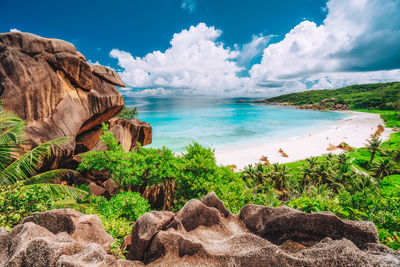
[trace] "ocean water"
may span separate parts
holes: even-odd
[[[186,146],[193,141],[218,149],[232,148],[233,146],[240,147],[257,144],[263,144],[288,139],[326,128],[349,115],[344,113],[324,111],[299,110],[292,107],[249,103],[237,103],[238,98],[204,98],[198,97],[194,98],[184,97],[165,98],[153,97],[124,97],[127,107],[137,107],[139,112],[138,119],[149,122],[153,128],[153,142],[149,147],[160,148],[165,145],[175,152],[183,152]]]

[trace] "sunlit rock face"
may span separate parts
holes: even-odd
[[[70,209],[60,209],[49,211],[36,213],[24,219],[23,223],[16,226],[9,232],[0,227],[0,266],[35,266],[39,267],[64,266],[76,267],[87,266],[111,266],[115,267],[130,266],[143,266],[142,262],[129,261],[118,259],[111,253],[110,249],[114,240],[104,229],[98,217],[94,215],[85,215],[77,211]]]
[[[349,221],[341,219],[329,212],[322,212],[309,214],[287,207],[273,208],[255,205],[246,205],[236,216],[225,208],[223,202],[216,197],[215,193],[211,193],[201,200],[189,200],[182,209],[175,214],[167,211],[152,211],[140,217],[134,225],[131,234],[127,239],[128,259],[139,261],[152,266],[286,266],[398,266],[400,262],[400,253],[380,244],[375,225],[370,222]]]
[[[77,139],[82,144],[77,152],[85,152],[95,147],[99,140],[99,126],[119,114],[124,105],[124,99],[115,86],[125,86],[119,76],[111,69],[98,65],[94,66],[87,64],[84,56],[76,50],[74,45],[63,40],[43,38],[29,33],[14,32],[0,34],[0,98],[3,102],[4,108],[15,113],[27,122],[27,128],[26,135],[32,147],[53,139],[67,136],[71,137],[67,145],[57,153],[52,161],[53,168],[67,163],[75,153]],[[151,142],[151,127],[147,125],[146,136],[139,136],[141,131],[140,123],[134,121],[118,122],[120,128],[124,125],[128,127],[127,133],[123,133],[125,147],[132,148],[136,141],[143,141],[142,146]],[[133,138],[128,142],[129,133]]]

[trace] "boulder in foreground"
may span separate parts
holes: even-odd
[[[114,267],[131,266],[143,266],[142,262],[129,261],[121,259],[117,259],[112,255],[108,253],[111,245],[114,241],[112,237],[104,230],[98,217],[93,215],[84,215],[77,211],[69,209],[61,209],[44,212],[36,213],[32,216],[25,218],[22,224],[16,226],[10,232],[0,229],[0,266],[33,266],[37,267],[62,266],[74,267],[93,266],[110,266]]]
[[[191,200],[179,211],[175,215],[168,212],[151,212],[140,217],[134,225],[130,239],[131,241],[127,258],[133,260],[138,260],[153,266],[297,266],[400,266],[400,253],[378,243],[377,231],[375,225],[370,222],[349,221],[341,219],[331,213],[323,212],[309,214],[287,207],[272,208],[255,205],[246,205],[237,215],[233,215],[216,196],[213,192],[200,200]]]
[[[247,205],[236,215],[232,214],[217,197],[213,192],[200,200],[192,199],[177,213],[166,211],[152,211],[141,216],[133,226],[131,235],[123,240],[128,251],[126,260],[116,258],[110,251],[110,245],[114,240],[104,229],[96,216],[83,214],[70,208],[36,213],[24,219],[23,223],[8,232],[0,227],[0,266],[142,266],[146,265],[153,266],[400,266],[400,253],[378,243],[376,227],[371,222],[347,221],[327,212],[308,214],[288,207],[272,208],[255,205]]]

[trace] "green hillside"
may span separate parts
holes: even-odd
[[[337,98],[336,103],[349,105],[350,108],[355,109],[370,109],[387,110],[400,109],[400,82],[391,82],[389,83],[366,84],[360,85],[354,85],[338,89],[332,90],[327,89],[323,90],[313,90],[297,93],[283,95],[267,99],[270,102],[276,102],[280,103],[284,102],[288,102],[295,105],[300,105],[317,103],[324,99],[331,98]]]

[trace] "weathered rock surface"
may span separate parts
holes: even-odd
[[[114,134],[114,136],[118,139],[122,146],[127,152],[137,147],[137,143],[144,145],[151,144],[152,140],[152,128],[149,123],[141,121],[135,118],[128,120],[120,118],[114,118],[109,121],[110,132],[111,130]],[[98,150],[104,150],[105,148],[104,144],[99,143],[91,149]]]
[[[175,214],[168,212],[151,212],[140,217],[134,225],[129,241],[127,258],[134,260],[139,260],[151,266],[301,266],[400,266],[400,253],[378,244],[378,240],[376,227],[371,222],[360,222],[343,220],[328,212],[324,212],[309,214],[286,207],[272,208],[255,205],[246,205],[237,215],[233,215],[212,192],[201,200],[191,200],[179,211]]]
[[[86,63],[84,56],[78,52],[73,44],[61,40],[43,38],[30,33],[0,33],[0,98],[3,102],[4,108],[15,113],[27,122],[27,137],[32,147],[53,139],[67,136],[72,137],[62,151],[58,151],[52,160],[53,168],[60,165],[70,167],[68,163],[75,153],[84,152],[94,148],[98,143],[101,132],[100,125],[106,123],[120,112],[124,105],[123,96],[113,85],[124,86],[124,84],[118,75],[110,69],[103,66],[92,66]],[[111,127],[117,127],[123,142],[124,147],[130,148],[138,142],[151,143],[151,128],[148,124],[138,121],[126,121],[118,118]]]
[[[118,260],[112,255],[108,254],[104,246],[109,247],[110,242],[115,241],[104,230],[98,218],[93,215],[84,215],[74,210],[55,210],[47,212],[38,213],[26,218],[22,224],[16,226],[12,231],[8,232],[4,230],[0,231],[0,266],[67,266],[73,267],[94,266],[143,266],[143,263],[134,261]]]
[[[336,98],[327,98],[329,99],[324,99],[319,102],[311,104],[296,105],[292,103],[288,102],[272,102],[267,99],[261,100],[254,100],[250,101],[240,100],[237,102],[242,103],[261,103],[274,105],[289,106],[293,106],[299,109],[314,110],[330,110],[334,111],[349,110],[350,108],[347,104],[339,103],[337,102],[341,102]]]
[[[32,222],[47,229],[54,234],[65,232],[71,236],[75,240],[83,244],[95,243],[101,245],[105,250],[109,250],[114,240],[104,229],[99,218],[94,215],[85,215],[73,209],[59,209],[48,211],[35,213],[34,215],[27,217],[23,220],[23,223]]]
[[[214,194],[211,193],[201,200],[191,200],[177,213],[166,211],[152,211],[141,216],[133,226],[131,235],[125,238],[123,247],[127,248],[127,260],[118,259],[109,252],[110,245],[114,240],[104,230],[98,218],[93,215],[84,215],[74,210],[64,209],[37,213],[24,219],[22,223],[9,232],[0,227],[0,266],[142,266],[146,264],[150,266],[400,266],[400,253],[378,243],[376,227],[371,223],[343,220],[328,212],[308,214],[287,207],[273,208],[255,205],[246,205],[237,215],[233,215]]]
[[[90,189],[90,192],[92,195],[99,196],[103,195],[106,191],[106,189],[102,187],[97,185],[97,184],[93,182],[88,182],[90,183],[86,186]]]
[[[110,69],[100,65],[91,65],[90,67],[93,74],[104,80],[108,81],[108,82],[117,86],[124,87],[125,87],[125,85],[121,78],[113,71]]]

